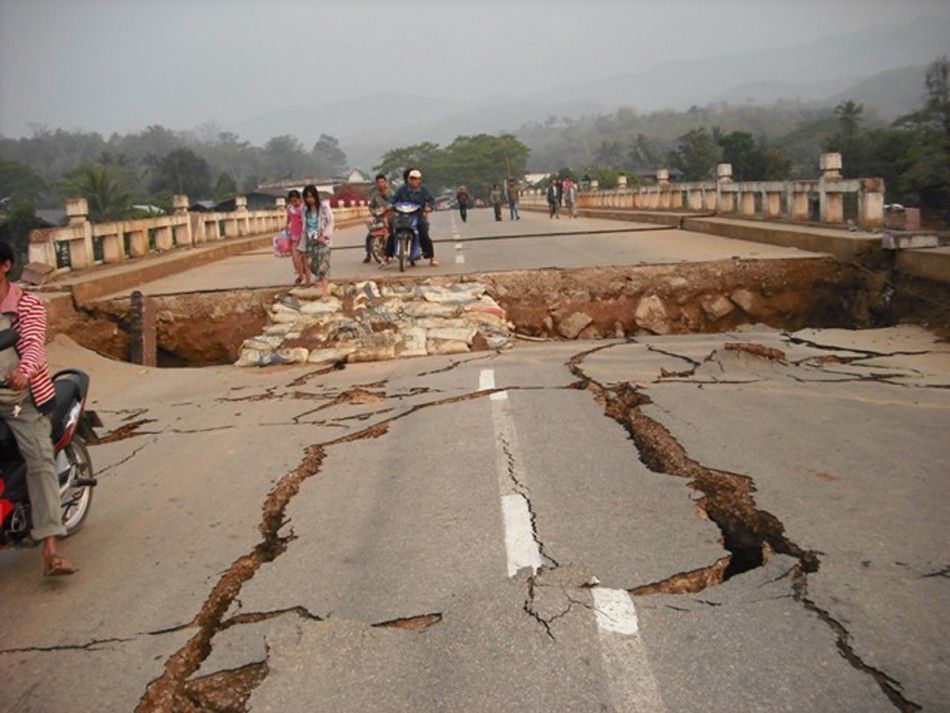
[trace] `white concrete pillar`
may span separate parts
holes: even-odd
[[[763,202],[765,209],[765,216],[768,218],[776,218],[781,216],[781,193],[777,192],[767,192],[762,195],[764,195]]]
[[[124,239],[124,224],[120,222],[114,224],[109,233],[102,235],[103,253],[103,263],[116,263],[125,260]]]
[[[68,225],[74,228],[73,237],[69,241],[69,247],[70,265],[75,269],[81,269],[94,263],[94,255],[92,237],[92,226],[88,219],[88,204],[85,198],[66,198],[65,203],[65,209],[68,219]]]
[[[688,189],[688,194],[687,201],[689,210],[700,211],[704,209],[703,190],[698,187],[692,187]]]
[[[174,247],[174,243],[172,229],[172,225],[165,225],[156,229],[155,239],[156,249],[161,252],[169,250]]]
[[[858,224],[866,228],[880,228],[884,226],[884,202],[885,192],[883,179],[877,178],[862,179],[862,186],[858,198]]]
[[[191,246],[194,244],[190,218],[188,212],[189,201],[187,195],[173,195],[173,215],[178,222],[174,227],[174,243],[179,246]]]
[[[747,217],[756,215],[755,204],[755,194],[750,192],[744,192],[740,194],[740,214]]]

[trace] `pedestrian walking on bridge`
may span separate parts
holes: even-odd
[[[551,176],[549,185],[547,191],[546,196],[549,208],[549,217],[552,219],[556,217],[559,218],[559,212],[561,200],[560,182],[559,182],[556,174]]]
[[[520,197],[520,192],[514,180],[509,178],[507,186],[507,195],[510,214],[510,220],[520,220],[518,205]]]
[[[499,184],[495,183],[491,192],[490,193],[490,201],[493,207],[495,219],[497,222],[502,220],[501,210],[502,200],[502,193]]]
[[[470,199],[469,193],[467,187],[463,185],[459,187],[456,197],[458,206],[459,213],[463,223],[467,221],[467,211]]]

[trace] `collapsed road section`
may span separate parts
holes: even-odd
[[[744,324],[763,323],[776,328],[869,326],[887,317],[886,281],[875,274],[822,257],[768,260],[738,259],[713,262],[483,273],[456,277],[432,277],[421,281],[405,276],[333,285],[333,297],[322,305],[307,305],[309,320],[300,320],[301,302],[321,302],[307,291],[274,288],[158,295],[145,299],[159,366],[230,364],[243,357],[244,363],[260,362],[269,350],[293,349],[322,352],[325,359],[360,360],[496,349],[506,345],[511,333],[524,339],[594,339],[644,335],[728,331]],[[53,327],[90,348],[116,358],[128,359],[134,331],[129,298],[99,302],[57,320]],[[423,304],[406,309],[407,315],[393,308],[393,299]],[[300,351],[286,354],[291,362],[301,358]],[[323,328],[305,331],[319,322]],[[476,316],[469,311],[475,302]]]

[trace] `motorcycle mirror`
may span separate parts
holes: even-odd
[[[13,328],[7,328],[9,329],[0,330],[0,351],[5,350],[16,345],[19,338],[19,334],[17,330]]]

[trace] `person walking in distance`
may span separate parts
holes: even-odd
[[[564,202],[568,209],[571,218],[576,218],[578,217],[576,209],[576,184],[568,178],[566,178],[562,186],[562,190],[564,197]]]
[[[307,271],[311,270],[320,284],[323,301],[329,297],[329,284],[331,243],[334,227],[334,220],[331,207],[327,201],[321,202],[318,190],[314,185],[310,184],[304,188],[303,195],[305,206],[304,216],[305,238],[310,258],[310,264]]]
[[[463,223],[467,221],[467,214],[470,198],[467,187],[463,185],[459,187],[456,197],[460,216]]]
[[[78,570],[57,549],[57,538],[65,536],[58,479],[55,473],[50,414],[54,406],[55,391],[49,372],[45,347],[47,320],[45,306],[39,298],[9,281],[8,275],[14,264],[15,254],[9,243],[0,242],[0,312],[10,316],[11,324],[20,334],[15,348],[20,361],[1,377],[13,391],[27,391],[20,404],[0,404],[0,415],[13,434],[27,468],[27,486],[32,514],[31,539],[42,543],[43,573],[47,576],[70,575]]]
[[[520,197],[520,192],[514,180],[515,179],[509,179],[507,185],[507,195],[510,214],[510,220],[520,220],[518,205]]]
[[[549,209],[549,218],[559,218],[560,196],[560,184],[556,175],[551,176],[546,195]]]
[[[493,207],[495,219],[497,222],[502,220],[501,210],[502,198],[502,193],[498,183],[495,183],[491,192],[490,193],[490,201]]]
[[[434,247],[429,232],[429,225],[428,216],[433,210],[435,201],[433,196],[422,183],[422,173],[417,169],[413,169],[408,172],[406,182],[398,188],[393,197],[392,204],[403,202],[414,203],[422,207],[422,215],[418,222],[419,240],[423,256],[429,260],[431,266],[439,266],[434,254]]]

